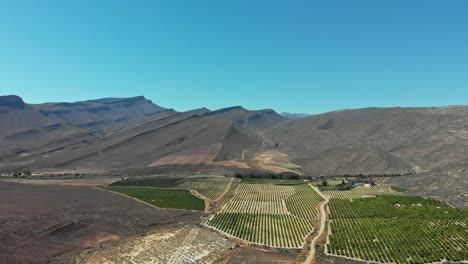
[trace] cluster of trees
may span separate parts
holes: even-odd
[[[366,174],[361,173],[357,174],[353,174],[331,175],[327,176],[321,175],[312,175],[308,174],[300,175],[296,173],[292,172],[285,172],[277,173],[269,172],[258,169],[245,169],[232,172],[225,173],[225,177],[248,178],[254,178],[277,179],[300,179],[313,180],[322,179],[325,181],[329,178],[342,178],[349,179],[347,178],[360,179],[371,179],[375,177],[397,177],[401,176],[414,175],[410,172],[404,173],[390,173],[376,174],[372,173]],[[348,183],[343,183],[343,185],[337,187],[344,187],[345,189],[349,187],[349,181],[347,180]],[[364,183],[373,183],[372,179]]]
[[[374,173],[365,174],[361,173],[357,174],[349,174],[333,175],[325,176],[321,175],[319,176],[311,175],[305,175],[301,176],[304,178],[311,179],[315,179],[334,178],[364,178],[383,177],[395,177],[412,175],[414,174],[409,172],[407,173],[394,173],[372,174]]]
[[[21,170],[23,171],[18,171],[13,173],[12,176],[16,178],[23,178],[31,176],[31,171],[27,170]]]

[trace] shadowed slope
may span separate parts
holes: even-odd
[[[49,103],[33,105],[34,109],[46,116],[54,118],[64,123],[92,129],[99,129],[136,122],[140,120],[160,114],[165,111],[174,112],[175,110],[163,108],[154,104],[142,96],[130,98],[108,98],[71,103]]]

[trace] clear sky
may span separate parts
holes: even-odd
[[[54,101],[74,101],[106,97],[125,97],[143,95],[162,106],[183,110],[205,106],[212,109],[236,105],[253,109],[272,108],[278,111],[317,113],[339,109],[372,106],[436,106],[454,104],[468,104],[468,0],[344,0],[340,1],[286,0],[169,0],[165,1],[151,0],[0,0],[0,94],[18,94],[31,103]]]

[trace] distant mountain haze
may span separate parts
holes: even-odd
[[[291,119],[295,119],[302,118],[310,116],[309,114],[299,113],[292,113],[282,112],[281,115],[287,118]]]

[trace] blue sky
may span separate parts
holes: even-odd
[[[317,113],[338,109],[374,106],[436,106],[454,104],[468,104],[468,1],[462,0],[439,1],[427,0],[336,1],[262,0],[212,0],[123,1],[115,0],[0,0],[0,94],[18,94],[31,103],[54,101],[74,101],[105,97],[125,97],[143,95],[162,106],[183,110],[205,106],[213,109],[235,105],[242,105],[250,109],[273,108],[278,111]]]

